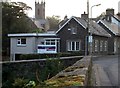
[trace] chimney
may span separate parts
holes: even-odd
[[[111,22],[111,16],[114,15],[114,9],[110,8],[112,9],[106,9],[106,18],[105,16],[106,21]]]
[[[88,13],[87,15],[84,11],[84,14],[81,14],[81,18],[85,20],[89,19],[88,18]]]
[[[107,9],[106,11],[106,15],[114,15],[114,9],[110,8],[112,9]]]
[[[64,18],[64,20],[67,20],[68,19],[67,14]]]

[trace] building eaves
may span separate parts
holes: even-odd
[[[120,35],[120,30],[119,32],[120,27],[114,23],[111,23],[104,20],[100,20],[99,22],[101,22],[108,30],[109,28],[109,32],[110,30],[114,35],[118,36],[116,35]]]
[[[56,36],[55,32],[54,34],[52,33],[21,33],[19,34],[8,34],[8,37],[40,37],[47,36],[45,37],[50,36]]]
[[[73,17],[76,21],[86,29],[87,27],[86,21],[85,20],[78,17]]]
[[[69,19],[64,19],[66,20],[62,20],[59,24],[61,26],[65,24]]]
[[[86,26],[85,26],[81,23],[82,22],[77,19],[75,19],[77,18],[73,16],[68,20],[66,20],[68,21],[64,23],[56,32],[57,34],[69,21],[70,23],[71,19],[73,19],[86,29]]]
[[[118,21],[120,22],[120,17],[116,15],[112,16]]]

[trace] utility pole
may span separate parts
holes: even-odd
[[[89,0],[87,0],[87,12],[88,16],[87,25],[87,33],[85,43],[85,56],[89,55],[88,54],[88,46],[89,42],[88,42],[89,30]]]

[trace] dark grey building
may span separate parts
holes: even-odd
[[[111,36],[110,38],[109,36],[108,43],[108,48],[109,54],[118,54],[120,46],[120,19],[118,15],[114,15],[114,9],[107,9],[106,11],[106,15],[104,19],[103,17],[103,19],[98,21],[98,23],[102,28],[103,26],[104,30],[106,30]]]
[[[57,34],[60,39],[60,52],[74,52],[78,51],[82,53],[85,53],[85,43],[86,39],[85,41],[88,32],[87,31],[87,21],[85,19],[77,17],[72,16],[72,17],[63,24],[56,33],[57,33]],[[97,54],[107,54],[108,52],[108,47],[107,45],[108,41],[107,41],[110,36],[108,33],[109,32],[107,32],[95,22],[94,21],[90,21],[89,35],[90,34],[92,34],[92,53]],[[89,48],[88,50],[90,51],[90,46],[87,48]]]

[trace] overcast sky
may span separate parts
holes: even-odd
[[[46,16],[48,16],[57,15],[61,17],[62,20],[64,16],[67,15],[69,17],[73,16],[77,16],[80,17],[83,12],[84,14],[84,11],[87,12],[87,0],[45,0],[46,4]],[[120,0],[89,0],[89,2],[90,6],[88,7],[92,8],[90,7],[97,4],[101,4],[100,6],[96,7],[95,6],[92,10],[92,17],[96,17],[98,16],[108,8],[113,8],[115,9],[115,13],[118,13],[118,3]],[[36,16],[34,15],[35,11],[35,0],[9,0],[12,1],[18,1],[26,3],[28,6],[32,7],[32,10],[28,12],[28,16],[32,17]],[[38,3],[38,1],[41,2],[41,0],[36,0]],[[90,9],[90,14],[91,14],[91,10]]]

